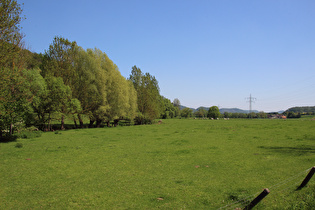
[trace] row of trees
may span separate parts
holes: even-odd
[[[129,80],[125,78],[120,74],[117,66],[109,59],[107,55],[98,49],[90,49],[84,50],[75,43],[61,37],[55,37],[48,50],[41,57],[41,61],[38,68],[29,69],[25,67],[21,69],[15,67],[11,68],[7,67],[1,68],[1,72],[4,79],[1,83],[2,92],[5,96],[2,101],[1,123],[2,127],[10,125],[10,131],[12,134],[12,125],[18,122],[25,122],[27,126],[34,125],[44,130],[51,130],[51,121],[57,118],[61,120],[61,129],[64,129],[64,122],[65,116],[72,115],[75,125],[79,127],[83,127],[82,115],[88,116],[90,120],[89,127],[97,126],[98,127],[104,122],[109,126],[111,121],[114,121],[116,125],[120,119],[126,119],[131,120],[136,119],[136,124],[141,124],[148,123],[157,118],[172,118],[179,115],[179,108],[174,106],[169,99],[162,97],[159,92],[158,82],[155,77],[147,73],[143,74],[139,67],[133,66]],[[29,63],[33,60],[26,60],[27,66],[37,66]]]
[[[202,107],[197,110],[194,113],[193,110],[189,108],[185,108],[182,110],[181,111],[181,117],[188,118],[192,117],[199,118],[211,118],[215,119],[220,118],[261,118],[267,118],[268,116],[268,114],[263,112],[255,113],[237,113],[223,112],[225,113],[221,114],[218,107],[216,106],[212,106],[207,110],[203,108]]]
[[[193,112],[193,110],[189,108],[185,108],[181,110],[181,117],[187,118],[191,117],[202,118],[211,118],[216,119],[220,117],[221,117],[221,115],[218,107],[217,106],[213,106],[209,108],[208,111],[203,108],[198,109],[197,111]]]
[[[21,124],[28,126],[33,125],[43,130],[51,130],[51,121],[59,118],[61,122],[61,129],[64,129],[65,116],[72,116],[74,123],[77,127],[83,127],[83,116],[87,116],[90,120],[89,127],[100,126],[103,122],[109,126],[111,121],[117,124],[119,120],[124,119],[131,120],[135,119],[136,124],[150,123],[157,118],[172,118],[179,115],[179,105],[175,106],[166,98],[160,95],[159,87],[156,78],[148,73],[143,73],[138,67],[134,66],[128,79],[124,78],[120,73],[118,68],[106,54],[97,48],[85,50],[75,42],[61,37],[55,37],[48,50],[43,54],[36,54],[24,49],[22,40],[23,36],[20,32],[21,6],[14,0],[0,0],[0,78],[0,136],[5,129],[12,135],[14,125]]]

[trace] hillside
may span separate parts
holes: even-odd
[[[219,109],[222,114],[225,112],[232,113],[249,113],[249,110],[244,110],[237,108],[222,108],[220,109]],[[194,110],[192,111],[194,112],[202,108],[207,111],[209,110],[209,107],[201,107],[203,106],[196,108],[198,109],[190,108],[190,109]],[[181,110],[185,108],[189,108],[190,107],[188,107],[181,105],[180,104],[180,108]],[[260,111],[254,110],[252,110],[252,112],[257,113]]]
[[[247,110],[243,110],[238,108],[221,108],[220,111],[220,113],[228,112],[229,113],[248,113],[251,111]],[[260,112],[256,110],[252,110],[252,112],[256,113]]]
[[[315,112],[315,106],[306,106],[304,107],[294,107],[290,108],[284,112],[289,112],[300,113]]]

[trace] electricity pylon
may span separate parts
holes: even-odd
[[[250,97],[245,99],[247,99],[248,100],[249,104],[249,115],[251,119],[252,107],[252,103],[255,102],[256,98],[252,97],[250,93]]]

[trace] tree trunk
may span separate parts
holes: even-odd
[[[90,120],[89,127],[90,128],[92,128],[95,121],[96,120]]]
[[[10,125],[9,134],[12,135],[13,135],[13,124],[11,123]]]
[[[107,127],[110,127],[110,121],[109,120],[105,123],[107,123]]]
[[[76,130],[78,127],[77,122],[75,116],[73,114],[73,118]]]
[[[120,119],[116,119],[115,121],[114,119],[114,127],[117,127],[119,120]]]
[[[82,128],[84,128],[83,120],[82,119],[80,114],[78,114],[78,117],[81,129]]]
[[[102,122],[102,120],[98,119],[96,121],[96,127],[99,128]]]
[[[62,115],[61,122],[61,130],[65,130],[64,123],[64,115]]]
[[[48,130],[49,131],[53,130],[51,128],[51,118],[49,113],[48,127],[47,131]]]

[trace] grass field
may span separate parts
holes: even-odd
[[[188,120],[163,120],[162,124],[142,126],[130,126],[111,128],[83,129],[43,133],[42,137],[31,139],[19,139],[15,142],[0,143],[0,209],[158,209],[217,209],[221,207],[225,209],[241,207],[245,202],[237,202],[243,198],[252,199],[265,188],[269,188],[271,192],[262,202],[257,205],[257,209],[315,209],[315,177],[313,177],[307,186],[301,190],[294,191],[308,173],[307,169],[315,165],[315,121],[309,119],[287,120]]]

